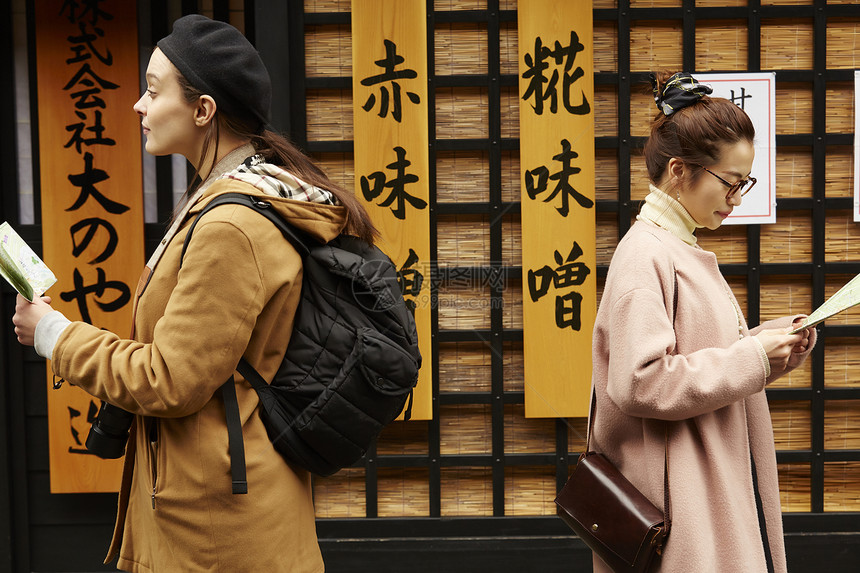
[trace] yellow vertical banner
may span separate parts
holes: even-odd
[[[525,417],[587,416],[591,375],[591,339],[596,310],[596,282],[594,173],[595,169],[592,1],[520,0],[518,6],[520,129],[525,407]]]
[[[82,320],[120,334],[130,332],[133,292],[144,263],[143,212],[140,125],[132,106],[139,96],[139,78],[136,1],[104,0],[97,2],[69,2],[62,0],[37,0],[35,24],[42,224],[45,261],[59,280],[49,291],[54,306],[72,320]],[[87,452],[84,441],[101,402],[69,384],[53,390],[53,375],[48,367],[48,405],[50,480],[52,493],[117,491],[121,472],[121,460],[105,461]]]
[[[428,124],[426,0],[353,0],[351,14],[352,24],[354,159],[357,196],[363,201],[381,234],[380,248],[388,254],[398,269],[398,278],[408,306],[414,311],[423,363],[413,398],[412,419],[425,420],[432,418],[430,266],[429,181],[429,133]]]

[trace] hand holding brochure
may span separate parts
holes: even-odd
[[[805,319],[802,324],[789,333],[792,334],[816,325],[828,318],[860,303],[860,275],[857,275],[845,285]]]
[[[0,274],[23,296],[31,302],[37,297],[45,293],[57,280],[53,273],[8,223],[4,222],[0,227]]]

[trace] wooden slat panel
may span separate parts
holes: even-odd
[[[521,342],[515,341],[508,341],[503,343],[503,362],[504,392],[522,391],[524,382],[524,371],[523,346]]]
[[[491,450],[491,442],[492,430],[489,405],[446,405],[439,408],[440,439],[440,454],[489,454]]]
[[[830,450],[850,449],[856,450],[860,449],[860,400],[829,400],[825,402],[824,427],[824,448]],[[855,485],[856,492],[860,495],[860,489]]]
[[[384,429],[378,438],[377,455],[428,455],[428,428],[426,422],[400,421],[395,421]]]
[[[488,138],[487,91],[481,88],[438,88],[436,92],[436,139],[484,139]]]
[[[775,89],[776,103],[776,135],[806,134],[813,133],[813,97],[811,84],[803,83],[778,82]]]
[[[461,342],[457,343],[440,343],[438,356],[439,362],[439,391],[444,393],[469,392],[489,392],[491,388],[491,353],[488,345],[480,342]]]
[[[777,450],[811,450],[811,418],[810,403],[806,401],[782,401],[774,400],[769,403],[774,432],[775,445]]]
[[[556,514],[556,507],[554,501],[556,494],[555,467],[517,467],[505,467],[505,516],[552,515]]]
[[[784,211],[780,211],[776,223],[761,226],[761,262],[766,263],[799,263],[812,261],[812,219],[809,211]]]
[[[853,192],[854,177],[853,170],[853,146],[827,146],[825,162],[825,193],[827,197],[853,197]]]
[[[487,215],[446,215],[437,217],[437,233],[438,241],[437,250],[438,264],[443,267],[448,266],[489,266],[489,221]]]
[[[352,94],[351,90],[308,90],[306,103],[307,107],[307,136],[309,141],[340,141],[353,139],[353,117]]]
[[[436,198],[438,202],[487,202],[489,198],[489,173],[488,156],[486,152],[478,151],[452,151],[450,152],[437,152],[436,157]]]
[[[828,82],[826,92],[826,129],[828,133],[837,133],[854,134],[854,119],[855,115],[854,103],[855,91],[853,82]],[[860,36],[860,28],[856,33]]]
[[[776,157],[776,190],[777,198],[812,197],[812,179],[810,175],[813,171],[813,163],[812,152],[811,148],[789,147],[777,148]],[[778,217],[783,216],[779,212]]]
[[[315,514],[319,518],[366,518],[366,489],[365,472],[363,468],[355,469],[343,469],[333,476],[324,478],[315,477],[313,481]]]
[[[680,47],[682,32],[682,24],[680,20],[667,21],[649,20],[641,20],[631,22],[630,39],[630,72],[652,72],[655,62],[659,62],[659,68],[678,70],[682,69],[682,51]]]
[[[526,418],[523,404],[510,404],[505,406],[504,438],[505,442],[505,453],[512,454],[537,453],[555,453],[555,420],[551,418]]]
[[[429,500],[428,471],[424,468],[379,468],[377,476],[378,502],[378,517],[419,517],[429,515]]]
[[[319,25],[305,27],[305,64],[307,77],[343,77],[352,75],[351,44],[350,26],[346,25]]]
[[[826,387],[843,388],[855,388],[860,387],[860,338],[828,338],[824,352],[825,370],[824,376]]]
[[[503,321],[503,325],[505,329],[523,329],[523,295],[522,288],[523,286],[521,281],[511,279],[507,285],[504,294]]]
[[[826,215],[825,228],[825,260],[830,261],[855,261],[860,260],[860,227],[853,221],[851,213],[846,211],[828,211]]]
[[[826,45],[826,69],[855,69],[860,67],[860,56],[857,39],[860,34],[860,20],[853,18],[829,18],[827,22]]]
[[[860,470],[860,462],[824,462],[824,510],[843,512],[860,511]]]
[[[720,264],[735,263],[744,263],[747,259],[747,238],[745,225],[725,225],[714,231],[703,229],[697,230],[698,243],[703,249],[714,252]]]
[[[455,468],[441,468],[441,516],[446,517],[493,516],[492,502],[493,498],[492,471],[488,468],[459,467]]]
[[[746,22],[741,20],[704,20],[696,23],[696,70],[700,72],[711,71],[746,71],[748,59],[748,38]]]
[[[435,73],[440,76],[451,75],[471,75],[486,74],[488,70],[487,29],[484,23],[446,23],[437,25],[435,31]]]
[[[811,508],[811,494],[810,489],[811,485],[809,464],[778,464],[778,476],[780,487],[780,499],[783,512],[808,512]]]
[[[807,19],[765,18],[761,20],[761,68],[768,70],[791,69],[813,69],[813,64],[813,33],[812,21]]]

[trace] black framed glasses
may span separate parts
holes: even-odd
[[[745,179],[741,179],[735,183],[730,183],[715,173],[703,166],[696,164],[696,165],[715,177],[723,183],[728,189],[726,200],[731,200],[739,191],[741,197],[745,196],[755,185],[757,181],[755,177],[749,176]]]

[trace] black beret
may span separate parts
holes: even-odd
[[[192,13],[175,21],[172,33],[156,44],[191,85],[215,100],[219,110],[228,115],[253,122],[259,122],[259,129],[268,123],[271,100],[271,82],[268,72],[257,51],[239,30],[226,23],[210,19],[202,15]]]

